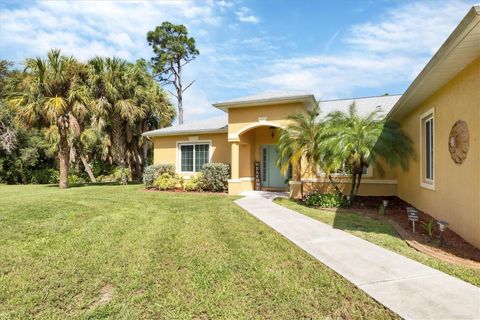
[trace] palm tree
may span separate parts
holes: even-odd
[[[113,161],[120,169],[122,173],[122,182],[127,183],[126,167],[127,159],[127,138],[126,134],[128,125],[132,125],[138,119],[145,117],[145,110],[138,105],[135,98],[141,94],[138,82],[138,69],[134,68],[127,61],[116,58],[107,58],[97,57],[89,61],[90,77],[90,86],[92,93],[96,100],[95,108],[97,115],[100,120],[110,139],[111,149]]]
[[[15,83],[10,84],[14,87],[9,96],[9,101],[17,110],[17,115],[29,126],[46,127],[49,131],[58,133],[57,143],[60,175],[59,188],[67,188],[70,157],[70,148],[69,139],[71,124],[74,118],[82,119],[88,115],[90,98],[88,90],[85,84],[87,75],[85,65],[79,62],[74,58],[61,55],[60,50],[50,50],[47,55],[47,59],[35,58],[26,59],[24,75],[15,79]]]
[[[296,169],[297,174],[302,177],[302,162],[308,164],[304,171],[311,171],[316,172],[319,165],[318,141],[322,132],[322,123],[317,120],[320,110],[317,103],[313,108],[309,110],[295,113],[287,117],[288,123],[286,127],[280,130],[279,140],[276,148],[278,157],[276,163],[282,174],[286,174],[290,166]],[[303,196],[303,183],[300,190]]]
[[[365,116],[360,116],[354,102],[347,112],[336,111],[328,114],[324,122],[323,134],[319,144],[319,155],[323,164],[323,169],[327,174],[346,168],[351,174],[352,184],[350,194],[350,203],[354,200],[358,192],[364,169],[374,165],[382,176],[385,173],[380,160],[383,159],[385,163],[392,167],[400,164],[405,171],[408,167],[409,159],[415,155],[411,140],[401,128],[398,123],[386,120],[381,115],[381,110],[376,110]]]
[[[127,136],[128,163],[134,180],[140,180],[143,169],[147,166],[148,140],[141,135],[143,132],[171,125],[176,115],[175,109],[169,100],[165,92],[154,79],[148,70],[146,61],[140,59],[136,63],[130,67],[137,69],[137,76],[138,94],[134,96],[135,104],[144,110],[144,116],[136,119],[132,122],[127,122],[126,132]]]

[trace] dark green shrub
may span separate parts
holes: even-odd
[[[153,182],[160,176],[165,173],[167,173],[171,175],[171,176],[175,175],[175,166],[171,164],[161,164],[157,165],[152,165],[145,168],[143,175],[143,181],[147,189],[153,186]]]
[[[348,202],[346,198],[339,194],[326,194],[314,193],[308,195],[304,197],[303,202],[308,206],[312,207],[335,208],[346,207],[348,206]]]
[[[78,175],[73,173],[70,173],[68,177],[68,181],[69,185],[77,184],[86,183],[86,180]]]
[[[58,170],[51,168],[46,168],[44,169],[32,170],[32,174],[30,182],[34,184],[54,184],[58,183],[59,178],[59,174]]]
[[[175,174],[173,175],[168,174],[170,173],[163,173],[162,175],[155,179],[152,186],[160,190],[169,190],[182,189],[183,187],[183,178]]]
[[[227,164],[219,163],[207,163],[202,167],[201,172],[203,177],[201,184],[202,191],[203,190],[218,192],[225,192],[228,187],[228,181],[230,173],[230,169]]]

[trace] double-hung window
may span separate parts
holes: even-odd
[[[422,153],[421,162],[421,186],[432,189],[434,188],[434,122],[434,116],[433,111],[428,112],[421,117],[421,155]]]
[[[180,172],[199,172],[202,168],[204,164],[209,162],[210,145],[205,143],[201,143],[191,144],[186,143],[186,144],[179,144],[180,158]]]

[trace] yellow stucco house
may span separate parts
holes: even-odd
[[[403,95],[392,95],[338,100],[320,101],[320,107],[323,114],[336,110],[346,110],[354,100],[360,112],[368,113],[378,108],[385,112],[385,116],[400,123],[415,144],[416,156],[411,162],[408,171],[397,168],[388,168],[382,177],[375,168],[368,168],[359,191],[359,195],[395,195],[440,220],[449,221],[449,227],[475,246],[480,247],[480,17],[480,6],[474,6],[420,73]],[[326,189],[331,187],[320,172],[310,173],[291,172],[287,177],[282,176],[275,164],[276,156],[275,145],[278,140],[278,128],[285,127],[287,115],[310,108],[317,102],[312,94],[277,93],[256,95],[217,103],[213,106],[225,112],[224,116],[143,133],[154,143],[154,164],[169,163],[175,165],[177,173],[187,178],[199,171],[204,163],[211,162],[229,163],[231,167],[231,178],[228,183],[229,193],[233,195],[255,189],[270,190],[285,189],[288,182],[291,197],[298,197],[301,182],[305,192],[314,189]],[[338,176],[338,180],[347,192],[350,184],[349,176]]]

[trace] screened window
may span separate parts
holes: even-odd
[[[434,163],[433,162],[434,143],[433,139],[434,121],[433,117],[430,117],[425,120],[424,130],[425,128],[425,133],[424,137],[425,141],[425,150],[424,148],[425,156],[425,180],[429,181],[433,181],[434,178],[433,173],[434,168],[433,167]]]
[[[209,144],[181,144],[180,147],[180,162],[181,172],[199,172],[202,168],[204,164],[209,162]]]

